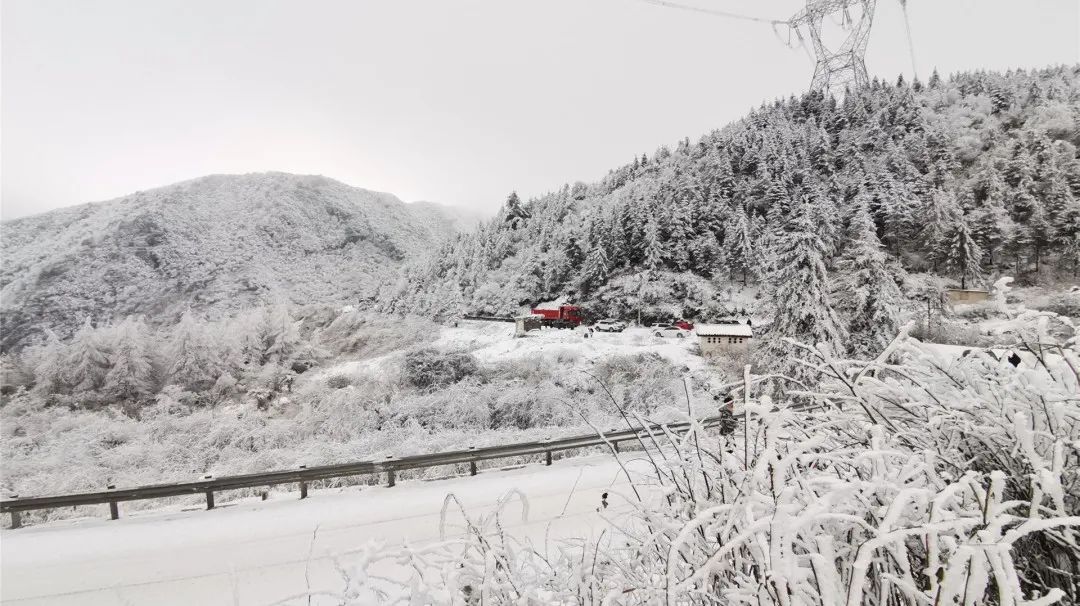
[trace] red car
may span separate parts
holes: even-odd
[[[673,325],[683,330],[689,331],[694,329],[694,324],[682,319],[673,322]]]

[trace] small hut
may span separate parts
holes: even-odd
[[[752,328],[749,324],[733,323],[698,325],[695,331],[698,337],[702,355],[706,357],[746,353],[749,349],[753,336]]]
[[[988,290],[974,289],[948,288],[946,292],[949,304],[951,305],[979,303],[987,300],[991,297]]]

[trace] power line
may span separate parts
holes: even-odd
[[[908,45],[913,73],[913,80],[918,78],[918,71],[914,46],[913,41],[909,16],[907,8],[907,0],[900,0],[901,7],[903,12]]]
[[[772,25],[787,25],[787,20],[778,20],[746,15],[696,6],[677,3],[666,0],[638,0],[651,5],[672,8],[707,14],[740,20],[762,23]]]
[[[814,51],[815,71],[811,85],[811,89],[840,96],[850,87],[861,88],[869,84],[869,75],[865,63],[865,54],[876,7],[878,0],[806,0],[806,7],[787,20],[778,20],[691,5],[683,4],[669,0],[638,0],[651,5],[770,25],[778,37],[783,41],[778,26],[788,27],[788,40],[784,43],[791,47],[791,32],[797,36],[801,47],[809,53],[809,49],[799,29],[806,27]],[[839,15],[840,26],[848,32],[838,49],[825,44],[822,33],[824,20]],[[913,71],[917,79],[917,69],[907,10],[907,0],[899,0],[903,10]],[[861,9],[859,17],[854,19],[848,9],[855,6]]]

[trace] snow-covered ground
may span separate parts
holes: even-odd
[[[143,604],[168,605],[266,605],[306,591],[341,590],[342,580],[334,556],[346,566],[367,541],[422,544],[439,539],[440,513],[447,494],[454,493],[473,518],[491,510],[505,493],[515,488],[527,495],[528,515],[522,520],[522,506],[511,500],[502,519],[516,536],[529,539],[541,549],[572,537],[588,538],[604,524],[600,514],[601,494],[611,490],[609,516],[629,506],[616,494],[627,485],[614,460],[604,455],[556,462],[553,466],[534,465],[448,480],[405,482],[393,487],[313,491],[307,501],[296,500],[294,492],[268,501],[239,502],[210,511],[149,511],[115,521],[95,520],[68,521],[0,533],[0,602],[15,605],[110,605]],[[460,515],[448,514],[448,535],[461,534]],[[306,598],[287,603],[308,604]],[[394,577],[394,570],[379,570]]]
[[[649,353],[660,355],[678,367],[686,367],[690,372],[705,369],[705,360],[695,353],[696,338],[693,332],[687,332],[685,338],[656,337],[649,328],[631,327],[620,333],[589,332],[583,328],[571,330],[546,329],[530,332],[524,337],[514,338],[514,324],[500,322],[462,321],[456,326],[445,326],[431,343],[435,348],[471,352],[482,364],[525,359],[562,358],[570,362],[594,362],[608,357]],[[326,368],[320,373],[326,376],[342,373],[366,372],[373,373],[385,370],[388,364],[396,363],[400,352],[363,360],[346,362]]]

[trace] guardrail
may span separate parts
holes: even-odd
[[[466,315],[467,316],[463,316],[463,320],[485,321],[506,322],[511,323],[515,322],[515,317],[492,316]]]
[[[691,424],[683,422],[610,432],[602,436],[591,434],[500,446],[494,446],[379,460],[310,467],[302,466],[294,470],[276,471],[220,477],[207,476],[198,481],[152,485],[122,489],[110,486],[104,491],[51,496],[16,497],[0,500],[0,513],[11,513],[11,528],[21,527],[20,512],[86,505],[109,504],[111,520],[119,519],[119,502],[204,494],[207,509],[214,509],[214,494],[222,491],[298,483],[301,500],[307,497],[309,482],[362,475],[386,474],[388,486],[395,486],[396,472],[448,465],[470,463],[470,476],[478,473],[477,462],[544,453],[546,466],[552,464],[552,454],[559,451],[611,444],[618,450],[620,442],[637,440],[663,428],[678,433],[686,431]],[[706,426],[716,425],[720,417],[709,417],[698,422]]]

